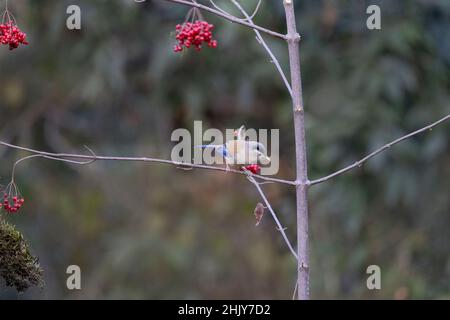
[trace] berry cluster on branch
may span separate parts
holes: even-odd
[[[28,45],[26,38],[26,33],[22,32],[18,26],[12,21],[8,21],[10,22],[0,24],[0,44],[5,45],[9,45],[9,50],[13,50],[19,47],[20,44],[24,45]]]
[[[205,21],[198,20],[193,23],[189,22],[183,23],[181,26],[179,23],[176,27],[176,39],[179,43],[174,46],[174,52],[182,52],[184,48],[188,49],[194,47],[197,51],[201,51],[203,44],[207,44],[208,47],[215,48],[217,47],[217,40],[214,40],[212,32],[215,26]]]
[[[21,195],[17,187],[14,182],[11,182],[3,191],[3,202],[0,202],[0,209],[3,208],[7,213],[12,214],[18,213],[18,212],[24,204],[25,200]]]

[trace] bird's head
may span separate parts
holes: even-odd
[[[249,149],[250,153],[255,153],[258,161],[262,164],[265,165],[269,164],[271,160],[270,157],[267,156],[266,148],[265,147],[262,143],[254,141],[249,141]]]
[[[244,125],[242,126],[238,129],[237,128],[234,132],[234,137],[235,137],[239,140],[245,140],[245,137],[246,129]]]

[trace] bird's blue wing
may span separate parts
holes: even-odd
[[[225,145],[221,145],[223,146],[219,146],[217,149],[218,152],[224,157],[228,157],[229,155],[228,149],[227,149]]]
[[[209,144],[211,145],[199,145],[194,147],[199,148],[205,149],[208,148],[215,148],[217,153],[224,157],[228,157],[229,155],[229,153],[225,145],[213,145]]]

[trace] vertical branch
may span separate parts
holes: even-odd
[[[287,27],[287,38],[289,55],[291,78],[293,113],[295,133],[296,167],[296,196],[297,218],[297,238],[298,246],[297,250],[298,260],[298,298],[301,300],[309,299],[309,261],[308,216],[308,207],[307,198],[308,186],[307,163],[304,115],[299,48],[300,36],[297,30],[293,0],[284,0],[284,5]]]

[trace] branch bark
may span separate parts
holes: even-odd
[[[256,37],[257,41],[261,44],[271,58],[271,62],[273,62],[279,73],[291,97],[292,97],[292,91],[291,86],[278,60],[269,47],[257,29],[253,29],[256,35]],[[243,8],[237,0],[231,0],[233,4],[237,7],[246,18],[248,22],[253,24],[253,21],[251,16],[249,16],[247,12]]]
[[[296,165],[296,194],[297,216],[297,237],[298,247],[297,251],[298,261],[298,299],[303,300],[309,299],[309,245],[308,222],[308,188],[309,184],[307,170],[306,140],[305,131],[305,120],[302,88],[299,46],[300,40],[300,36],[297,30],[293,0],[284,0],[284,6],[288,33],[287,38],[289,55],[291,78],[293,112],[295,135]]]
[[[210,170],[219,171],[247,176],[249,175],[242,171],[241,171],[214,166],[203,165],[188,163],[178,162],[170,160],[146,157],[131,157],[109,156],[99,156],[95,154],[89,149],[91,155],[65,153],[55,153],[37,150],[15,145],[1,141],[0,140],[0,145],[11,148],[28,152],[33,154],[40,155],[45,158],[52,160],[63,161],[78,164],[88,164],[97,161],[116,161],[139,162],[147,162],[167,164],[172,165],[186,169],[192,169],[194,168]],[[295,181],[281,179],[258,175],[252,174],[256,178],[270,182],[295,186]],[[62,160],[64,159],[69,159],[92,160],[87,163],[74,161]]]
[[[373,152],[353,164],[322,178],[311,181],[310,185],[320,184],[345,173],[351,170],[361,166],[367,161],[393,146],[394,145],[414,136],[424,132],[428,130],[432,130],[432,129],[440,124],[444,123],[445,121],[450,120],[450,114],[427,126],[415,131],[410,133],[387,144],[379,148]]]
[[[230,21],[230,22],[240,24],[250,28],[255,29],[262,32],[275,37],[285,40],[287,40],[287,36],[283,34],[270,30],[239,18],[233,16],[210,7],[194,2],[186,0],[165,0],[163,1],[171,2],[187,6],[199,8],[200,9],[218,16]]]

